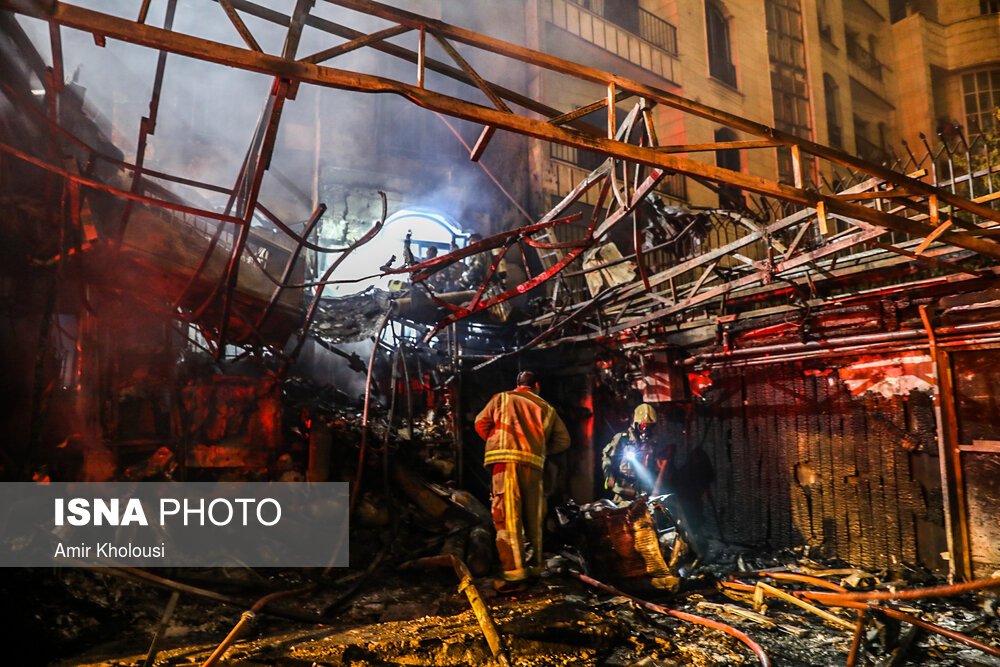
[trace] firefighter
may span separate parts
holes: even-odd
[[[484,465],[492,468],[491,508],[496,534],[496,545],[502,569],[502,578],[495,581],[494,586],[500,592],[518,590],[527,579],[540,576],[542,568],[542,533],[544,512],[543,473],[546,456],[568,450],[570,439],[567,428],[552,406],[538,396],[540,385],[534,371],[523,371],[518,375],[515,389],[494,395],[475,419],[476,432],[486,441]],[[525,542],[525,535],[534,550],[529,564]]]
[[[603,451],[602,460],[602,468],[606,488],[614,494],[614,501],[619,504],[627,504],[641,494],[654,494],[658,492],[666,462],[666,453],[655,436],[654,430],[657,419],[655,409],[651,405],[644,403],[635,408],[632,423],[628,430],[615,435]]]

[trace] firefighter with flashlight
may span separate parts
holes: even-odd
[[[603,451],[602,468],[606,488],[614,494],[614,502],[620,505],[629,503],[641,494],[654,495],[659,493],[666,464],[666,453],[655,436],[656,412],[652,405],[644,403],[636,407],[630,428],[626,431],[616,434]]]

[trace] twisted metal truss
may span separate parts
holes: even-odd
[[[909,175],[697,102],[659,88],[369,0],[325,0],[390,24],[369,35],[311,14],[313,0],[298,0],[290,17],[246,0],[218,0],[218,10],[238,31],[245,48],[204,40],[171,29],[174,0],[170,0],[164,28],[146,25],[147,0],[135,21],[56,1],[0,0],[0,10],[25,14],[49,21],[55,62],[45,83],[51,97],[59,93],[63,78],[58,34],[62,27],[90,32],[98,42],[121,40],[161,51],[148,116],[142,122],[138,152],[129,189],[117,188],[80,175],[61,173],[52,163],[5,145],[0,150],[47,168],[82,188],[99,189],[129,201],[207,217],[234,227],[225,270],[212,292],[194,309],[196,314],[215,304],[222,311],[213,335],[220,350],[230,338],[231,319],[238,316],[258,332],[284,289],[315,286],[320,294],[330,275],[313,284],[289,284],[290,263],[279,279],[267,274],[276,287],[264,311],[255,316],[233,312],[234,295],[251,234],[251,218],[261,211],[295,242],[295,258],[303,246],[322,252],[350,252],[371,235],[347,249],[318,248],[265,211],[258,197],[273,148],[284,105],[302,83],[364,93],[398,95],[430,111],[480,124],[484,128],[469,157],[477,162],[498,129],[607,155],[608,159],[539,222],[427,262],[382,272],[412,274],[416,282],[474,252],[506,252],[516,244],[554,252],[557,256],[539,274],[502,293],[485,296],[488,277],[464,304],[438,302],[449,311],[432,332],[534,289],[564,272],[584,251],[606,241],[613,228],[632,216],[634,253],[624,260],[636,262],[637,280],[592,296],[569,296],[557,309],[529,322],[547,328],[532,341],[536,344],[599,339],[650,325],[703,306],[773,288],[774,283],[794,285],[849,273],[877,255],[927,264],[956,274],[982,275],[982,268],[947,262],[958,251],[991,263],[1000,257],[1000,245],[993,241],[1000,217],[992,184],[982,193],[961,185],[958,177],[941,178],[936,157],[929,168],[913,157],[896,165]],[[138,194],[146,136],[154,130],[165,61],[168,52],[272,76],[273,84],[241,171],[224,215]],[[678,173],[705,183],[740,189],[759,210],[753,213],[714,213],[713,224],[737,230],[687,257],[654,254],[645,258],[635,211],[663,177]],[[563,112],[485,79],[455,47],[497,55],[516,66],[550,72],[606,87],[607,96],[575,111]],[[690,153],[730,150],[791,150],[795,182],[791,185],[693,160]],[[699,144],[661,145],[651,111],[658,104],[741,132],[749,139]],[[361,48],[373,48],[416,65],[411,83],[326,64]],[[593,187],[601,193],[583,240],[563,243],[535,236],[564,220],[567,209]],[[288,27],[282,53],[265,53],[239,12]],[[306,57],[297,54],[299,38],[307,25],[345,40]],[[848,185],[812,187],[802,166],[811,160],[819,164],[819,173],[849,174]],[[431,90],[425,75],[428,69],[468,85],[466,97]],[[454,62],[449,65],[426,56],[427,38],[435,40]],[[632,111],[619,129],[616,102],[634,99]],[[606,129],[583,122],[583,117],[602,108],[606,113]],[[416,40],[413,50],[385,40],[406,34]],[[151,176],[209,188],[178,176],[147,173]],[[120,234],[124,234],[132,203],[123,211]],[[215,232],[206,259],[216,249],[220,232]],[[469,99],[483,93],[490,107]],[[570,334],[560,333],[569,326],[586,331]]]

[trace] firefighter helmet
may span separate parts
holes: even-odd
[[[647,403],[642,403],[635,408],[633,418],[633,422],[639,424],[655,424],[657,420],[655,408],[651,405]]]

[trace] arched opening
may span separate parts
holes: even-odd
[[[379,234],[372,240],[351,253],[331,277],[334,280],[349,280],[354,282],[331,284],[324,291],[324,296],[345,296],[358,293],[370,287],[388,290],[392,277],[371,277],[379,273],[379,268],[395,256],[394,267],[401,266],[404,261],[404,245],[407,234],[410,234],[410,249],[417,262],[426,258],[429,248],[436,248],[439,255],[449,251],[453,243],[460,247],[464,246],[469,235],[452,219],[437,212],[420,209],[403,209],[389,216]],[[332,254],[321,254],[318,269],[321,274],[339,256]]]
[[[742,208],[743,202],[741,191],[733,185],[721,184],[719,190],[719,208],[736,209]],[[738,172],[742,169],[740,150],[729,148],[715,151],[716,163],[718,167]],[[720,128],[714,132],[714,138],[716,143],[737,141],[738,137],[735,132],[727,128]]]
[[[712,0],[708,0],[705,5],[706,17],[706,27],[710,76],[732,87],[736,87],[736,74],[732,53],[729,22],[726,13],[720,4]]]

